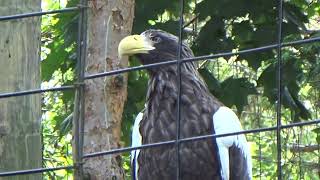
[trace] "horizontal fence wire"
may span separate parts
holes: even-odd
[[[72,12],[77,11],[83,8],[87,8],[83,6],[78,6],[76,7],[72,7],[61,9],[48,11],[36,12],[27,13],[11,15],[6,16],[2,16],[0,17],[0,21],[5,21],[19,19],[31,17],[47,15],[52,14],[58,14]]]
[[[260,128],[254,129],[246,130],[229,133],[217,134],[211,134],[200,136],[196,136],[188,138],[182,138],[179,140],[181,144],[182,143],[193,141],[195,141],[204,140],[210,138],[218,138],[222,137],[238,135],[243,134],[248,134],[260,132],[273,131],[277,130],[277,126],[273,126],[271,127]],[[141,146],[131,147],[122,148],[111,150],[101,152],[86,154],[82,157],[87,158],[94,157],[112,154],[117,153],[121,153],[134,150],[152,148],[152,147],[156,147],[164,145],[172,145],[176,143],[176,140],[172,140],[168,141],[165,141],[161,142],[142,145]],[[286,129],[294,127],[298,127],[320,123],[320,119],[316,119],[314,120],[296,123],[292,123],[287,125],[284,125],[280,126],[280,129]]]
[[[191,58],[187,58],[181,59],[181,63],[184,63],[194,61],[199,61],[209,59],[239,55],[250,53],[263,51],[270,50],[277,48],[278,44],[271,44],[273,45],[262,46],[257,48],[253,48],[237,51],[239,52],[228,52],[215,54],[211,55],[207,55],[199,56]],[[90,79],[101,78],[106,76],[110,76],[119,74],[138,70],[142,70],[155,67],[168,65],[172,65],[177,63],[177,60],[169,60],[171,61],[167,61],[140,66],[131,67],[110,71],[99,73],[84,76],[85,79]],[[71,85],[42,89],[36,89],[16,92],[4,93],[0,93],[0,99],[3,98],[9,97],[26,95],[46,92],[53,91],[57,91],[74,89],[77,84],[73,85]],[[286,47],[306,44],[309,43],[320,41],[320,37],[313,37],[315,38],[311,38],[300,40],[292,41],[284,43],[281,44],[282,47]]]
[[[199,56],[191,58],[184,58],[180,60],[182,64],[183,63],[197,61],[209,59],[224,57],[239,55],[247,54],[249,53],[265,51],[274,49],[278,47],[278,44],[274,44],[270,45],[262,46],[261,47],[242,50],[240,50],[236,52],[229,52],[219,53],[211,55],[207,55]],[[116,70],[88,75],[84,78],[87,79],[92,79],[97,78],[114,75],[126,72],[130,72],[133,71],[146,69],[155,67],[168,65],[172,65],[177,63],[177,60],[169,60],[163,62],[144,65],[143,66],[139,66],[124,68]],[[313,37],[315,38],[311,38],[300,40],[292,41],[284,43],[281,44],[281,47],[286,47],[291,46],[300,45],[308,43],[320,41],[320,37]]]
[[[47,92],[59,91],[72,90],[75,88],[75,85],[65,85],[67,86],[55,87],[42,89],[38,89],[22,91],[17,92],[5,93],[0,94],[0,99],[3,98],[5,98],[14,97],[27,95],[40,93]]]
[[[33,17],[46,15],[53,14],[59,14],[73,12],[86,8],[88,8],[84,6],[79,5],[76,7],[70,7],[62,9],[48,11],[36,12],[27,13],[11,15],[4,16],[0,16],[0,22],[2,21],[6,21],[19,19]],[[46,92],[62,91],[75,89],[75,88],[79,85],[76,84],[72,85],[67,85],[65,86],[40,89],[35,89],[27,90],[16,92],[1,93],[0,95],[0,99],[5,98],[21,96],[34,94]],[[56,171],[61,170],[73,169],[75,167],[71,165],[69,166],[64,166],[45,168],[37,168],[22,170],[0,172],[0,177],[22,175],[39,173]]]
[[[176,140],[169,140],[171,141],[166,141],[155,143],[140,145],[142,146],[130,147],[121,148],[110,150],[92,153],[87,154],[83,155],[83,158],[89,158],[103,156],[112,154],[128,152],[134,150],[145,149],[157,147],[167,145],[174,145],[176,142]],[[193,141],[197,141],[204,140],[210,138],[218,138],[222,137],[238,135],[243,134],[250,134],[260,132],[275,131],[277,130],[277,126],[271,126],[273,127],[268,127],[239,131],[231,133],[215,134],[210,134],[201,136],[197,136],[188,138],[183,138],[179,139],[179,143],[184,143]],[[45,172],[54,171],[65,169],[72,169],[75,167],[73,166],[60,166],[62,167],[48,168],[42,168],[14,171],[4,172],[0,173],[0,177],[7,176],[19,175],[37,173]],[[320,123],[320,119],[316,119],[314,120],[296,123],[292,123],[287,125],[283,125],[279,128],[283,129],[286,129],[294,127],[299,127],[316,124]]]
[[[239,55],[270,50],[282,47],[294,46],[309,43],[320,41],[320,37],[315,37],[306,39],[274,44],[249,49],[241,50],[234,52],[216,53],[218,54],[200,56],[178,60],[173,60],[141,66],[130,67],[106,72],[89,75],[85,76],[84,79],[91,79],[114,75],[133,71],[146,69],[161,66],[169,65],[173,65],[180,61],[180,63],[184,63],[189,62],[224,57]],[[201,136],[197,136],[188,138],[179,139],[179,143],[187,143],[185,142],[204,140],[210,138],[216,138],[235,135],[271,131],[275,131],[294,127],[298,127],[316,124],[320,123],[320,119],[313,120],[285,125],[279,125],[270,127],[247,130],[240,131],[231,133],[219,134],[210,134]],[[172,140],[170,141],[166,141],[138,146],[136,147],[128,147],[98,152],[91,153],[83,155],[83,158],[88,158],[126,152],[134,150],[150,148],[167,145],[174,145],[178,140]],[[75,12],[83,8],[88,8],[85,6],[80,5],[76,7],[72,7],[56,10],[47,11],[39,12],[35,12],[20,14],[4,16],[0,16],[0,21],[5,21],[17,19],[61,13]],[[0,94],[0,98],[6,98],[40,93],[58,91],[73,90],[80,85],[79,84],[69,85],[58,87],[39,89],[28,90],[16,92],[2,93]],[[0,177],[6,176],[10,176],[28,174],[39,173],[62,170],[65,169],[74,169],[74,166],[58,166],[60,167],[44,168],[39,168],[23,170],[3,172],[0,172]]]
[[[41,173],[45,172],[49,172],[61,170],[73,169],[75,167],[73,166],[58,166],[60,167],[44,168],[39,168],[23,170],[13,171],[4,172],[0,172],[0,177],[9,176],[23,175],[30,174]]]

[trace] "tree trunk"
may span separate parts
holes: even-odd
[[[42,166],[41,139],[40,133],[41,113],[41,94],[31,95],[17,97],[13,97],[5,99],[0,99],[0,172],[34,168],[38,168]],[[40,88],[40,18],[37,17],[0,22],[0,93],[12,92],[31,89]],[[41,0],[0,0],[0,16],[21,13],[32,12],[41,10]],[[23,175],[4,179],[41,179],[41,175]]]
[[[86,81],[85,96],[85,117],[84,140],[84,154],[119,148],[120,147],[121,126],[121,122],[124,104],[127,96],[127,76],[124,74],[108,77],[95,79]],[[108,71],[117,69],[127,66],[127,60],[119,61],[118,56],[117,47],[120,40],[131,32],[134,13],[134,0],[94,0],[89,3],[90,9],[88,12],[88,37],[86,74],[90,74]],[[124,175],[121,166],[121,157],[119,153],[114,155],[102,156],[94,158],[85,159],[84,168],[85,177],[92,180],[99,179],[123,179]]]

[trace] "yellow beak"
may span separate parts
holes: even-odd
[[[152,50],[156,48],[153,45],[152,41],[149,40],[149,39],[142,35],[130,35],[132,36],[128,36],[121,40],[118,47],[118,53],[120,58],[125,55],[131,55],[143,53],[145,54]]]

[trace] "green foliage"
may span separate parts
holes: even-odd
[[[44,59],[41,64],[42,72],[42,78],[45,82],[51,79],[54,72],[59,69],[64,75],[69,69],[74,69],[76,58],[75,50],[76,46],[75,42],[77,34],[77,16],[76,11],[72,13],[68,13],[55,15],[49,19],[51,22],[42,27],[42,30],[44,44],[44,48],[49,49],[49,52]],[[72,0],[74,1],[69,1],[68,6],[73,6],[78,1]],[[72,82],[64,82],[64,84],[69,84]]]
[[[316,128],[312,130],[313,132],[317,134],[316,140],[319,145],[320,143],[320,127],[318,128]]]
[[[199,72],[207,83],[209,89],[213,95],[222,101],[226,106],[231,107],[234,105],[238,108],[238,113],[241,113],[246,105],[248,105],[248,101],[247,97],[250,95],[257,94],[257,92],[253,83],[249,82],[248,79],[244,78],[238,78],[230,77],[222,82],[220,82],[206,69],[202,68],[198,70]],[[235,89],[236,91],[237,96],[233,95],[235,94]]]
[[[195,31],[192,37],[187,39],[195,55],[203,55],[241,50],[273,44],[277,43],[278,23],[278,1],[238,0],[239,1],[223,0],[216,1],[208,0],[201,0],[196,4],[192,1],[185,1],[187,6],[184,16],[186,22],[196,16],[198,17],[197,22],[190,25]],[[208,61],[202,64],[198,70],[206,82],[211,92],[222,102],[227,106],[235,108],[241,116],[245,129],[276,126],[275,107],[277,100],[277,53],[274,49],[261,52],[242,54],[243,55],[221,58],[214,61]],[[318,97],[320,77],[319,43],[313,43],[283,49],[282,60],[282,80],[283,84],[282,93],[282,120],[284,124],[317,118],[319,105]],[[136,6],[133,33],[139,33],[150,28],[160,28],[174,34],[178,31],[179,10],[178,1],[162,1],[136,0]],[[311,19],[319,19],[319,12],[320,2],[310,2],[299,0],[284,1],[284,16],[282,37],[284,42],[320,36],[319,31],[308,29],[317,23]],[[308,153],[298,154],[287,149],[288,143],[299,144],[319,143],[320,136],[317,126],[311,126],[303,129],[295,128],[291,130],[283,130],[282,135],[283,142],[282,146],[283,158],[286,162],[283,167],[284,179],[299,179],[303,176],[307,179],[320,179],[314,175],[313,169],[305,168],[304,164],[290,162],[303,162],[298,158],[310,159],[307,164],[315,160],[310,157],[318,157]],[[274,132],[264,132],[248,136],[252,146],[252,153],[254,157],[254,174],[256,178],[273,179],[277,177],[276,171],[277,149]],[[147,79],[146,71],[129,73],[128,100],[123,121],[124,126],[123,131],[130,130],[136,115],[143,109]],[[128,132],[123,132],[125,144],[129,146]],[[128,168],[126,173],[131,173]],[[136,62],[130,65],[135,66]]]
[[[169,32],[173,34],[177,34],[179,30],[178,22],[179,18],[180,6],[179,7],[180,0],[163,0],[159,1],[145,0],[136,0],[134,24],[133,29],[133,33],[140,33],[146,30],[151,28],[156,29],[164,29]],[[191,8],[191,4],[192,0],[185,0],[186,5],[185,10],[190,11],[192,7]]]
[[[75,75],[76,53],[77,19],[77,12],[72,13],[43,16],[42,19],[42,38],[41,67],[42,87],[54,87],[73,84]],[[43,149],[44,167],[51,167],[71,165],[73,164],[72,157],[72,145],[71,147],[72,136],[70,131],[72,126],[72,115],[73,107],[74,91],[64,91],[62,92],[49,92],[44,94],[43,99],[43,119],[42,123],[43,131]],[[72,6],[76,6],[79,0],[61,1],[43,0],[44,9],[52,10],[62,8],[66,3],[66,7]],[[72,170],[63,170],[59,171],[45,173],[44,176],[47,179],[65,179],[72,178]]]
[[[133,71],[128,74],[128,96],[127,101],[124,108],[124,112],[123,116],[124,120],[122,124],[122,139],[125,143],[126,145],[130,144],[131,140],[130,141],[131,135],[131,128],[134,122],[136,116],[138,112],[142,111],[144,107],[144,99],[145,97],[148,78],[148,76],[145,72],[139,71]],[[138,64],[137,60],[132,60],[130,64],[134,66]]]
[[[247,98],[248,96],[253,94],[257,94],[257,92],[253,84],[248,81],[248,79],[244,78],[236,78],[230,77],[221,83],[222,91],[223,92],[219,98],[223,99],[223,103],[227,106],[232,107],[232,105],[235,105],[238,110],[239,114],[240,113],[242,112],[245,105],[248,105],[248,101]],[[233,95],[235,94],[235,89],[237,92],[237,96]]]
[[[284,59],[282,66],[282,70],[283,74],[282,76],[283,88],[282,92],[283,92],[282,98],[284,107],[289,108],[295,112],[294,121],[299,121],[300,117],[304,119],[312,118],[310,114],[303,104],[298,98],[298,94],[300,89],[299,81],[301,83],[303,77],[304,77],[301,64],[299,60],[293,56],[294,54],[287,52],[283,54]],[[277,71],[278,67],[276,63],[272,63],[264,70],[258,80],[258,85],[263,87],[270,91],[264,91],[263,95],[267,97],[271,103],[276,103],[277,99],[277,85],[276,81],[270,81],[270,79],[277,80]]]
[[[203,25],[199,28],[200,30],[194,41],[192,47],[195,55],[202,55],[230,51],[234,49],[238,50],[257,47],[275,43],[277,36],[277,1],[250,1],[244,0],[236,1],[214,1],[204,0],[197,4],[194,8],[191,2],[186,2],[188,8],[185,9],[186,14],[199,14],[199,20]],[[177,24],[179,8],[178,1],[162,1],[157,3],[145,0],[138,0],[136,3],[136,17],[134,23],[134,31],[139,33],[148,28],[162,28],[172,33],[177,32]],[[245,60],[255,71],[262,67],[262,63],[271,65],[265,69],[258,81],[258,85],[264,87],[264,95],[269,98],[270,102],[274,103],[276,99],[276,92],[275,55],[275,51],[267,51],[263,52],[246,54],[235,57],[237,61]],[[296,71],[302,71],[302,63],[293,66],[292,62],[298,58],[286,62],[284,67],[285,85],[284,106],[295,112],[295,122],[301,119],[307,119],[311,116],[299,99],[299,85],[296,80],[304,76],[301,72],[293,72]],[[289,1],[284,4],[285,16],[289,19],[283,23],[283,35],[285,40],[301,39],[300,25],[301,26],[308,22],[308,16],[303,13],[301,7],[305,7],[305,2],[293,2]],[[221,96],[221,101],[229,105],[237,104],[238,111],[241,112],[244,107],[248,103],[244,100],[236,102],[230,99],[223,99],[231,96]],[[227,86],[237,89],[244,84],[235,80]],[[243,98],[256,92],[255,87],[251,85],[250,92],[243,93]],[[284,58],[290,58],[293,52],[288,52]],[[248,80],[242,79],[241,81],[249,82]],[[213,91],[218,91],[215,87]],[[151,20],[152,25],[148,24]],[[136,78],[136,82],[140,81]]]
[[[204,55],[225,52],[236,51],[277,43],[277,1],[241,0],[234,1],[228,0],[201,0],[196,4],[194,0],[185,0],[186,7],[184,17],[186,23],[197,15],[197,20],[189,26],[196,30],[187,38],[195,55]],[[277,54],[275,50],[266,51],[222,58],[213,61],[209,60],[202,64],[198,70],[203,77],[212,93],[228,106],[237,110],[245,129],[275,126],[275,105],[277,101]],[[319,117],[320,64],[319,57],[320,43],[314,43],[284,48],[282,57],[283,83],[282,96],[283,108],[282,119],[284,124]],[[44,16],[42,20],[42,79],[44,87],[48,87],[72,84],[74,82],[76,55],[77,13],[66,13],[68,14]],[[70,134],[74,91],[46,93],[43,98],[43,119],[44,165],[49,167],[72,164],[71,151],[71,138]],[[311,126],[302,129],[296,128],[282,131],[283,147],[282,151],[285,163],[283,167],[285,179],[320,179],[315,174],[313,169],[304,166],[298,167],[296,162],[318,162],[319,152],[307,153],[302,153],[293,152],[287,149],[288,144],[320,144],[320,133],[319,126]],[[284,17],[282,38],[285,42],[319,36],[318,25],[320,3],[315,1],[309,2],[302,0],[284,1]],[[163,0],[159,1],[143,0],[136,0],[133,33],[139,33],[150,28],[159,28],[177,35],[180,6],[178,0]],[[277,150],[274,132],[263,132],[256,134],[248,135],[254,160],[254,178],[276,179],[276,154]],[[146,71],[129,72],[128,87],[128,97],[123,116],[122,131],[122,140],[126,146],[130,146],[131,130],[135,117],[144,107],[145,97],[148,78]],[[79,0],[43,0],[47,5],[47,9],[57,9],[61,7],[61,2],[67,2],[67,6],[76,6]],[[130,163],[129,152],[123,155],[123,167],[126,172],[126,178],[130,179]],[[57,178],[65,179],[71,176],[69,171],[60,171],[56,174],[44,174],[47,179]],[[132,57],[131,66],[139,65],[138,61]]]

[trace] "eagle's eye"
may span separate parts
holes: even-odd
[[[155,43],[157,43],[161,42],[162,39],[158,36],[156,36],[150,35],[150,40]]]

